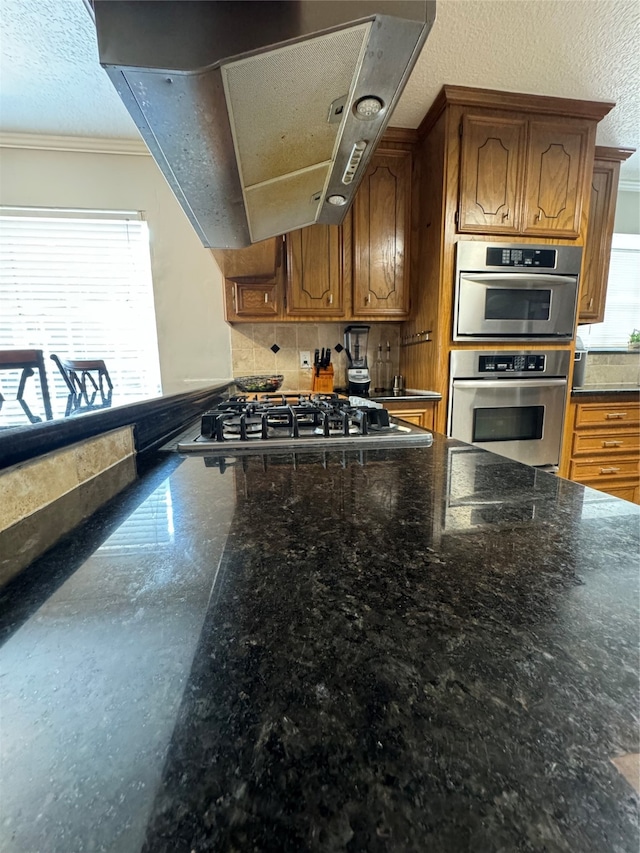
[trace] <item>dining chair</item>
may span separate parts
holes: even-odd
[[[32,413],[23,396],[27,379],[37,372],[39,376],[43,403],[46,419],[51,421],[53,417],[43,354],[41,349],[12,349],[10,350],[0,350],[0,371],[7,370],[22,370],[17,392],[16,398],[27,416],[32,423],[40,423],[42,419]],[[5,399],[0,392],[0,410]]]
[[[91,384],[95,393],[99,390],[103,399],[110,395],[113,389],[113,385],[104,361],[100,359],[74,359],[62,358],[55,354],[51,354],[51,358],[57,366],[71,394],[84,396],[88,400],[87,383]],[[108,390],[104,390],[106,385]]]

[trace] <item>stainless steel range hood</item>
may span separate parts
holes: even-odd
[[[435,0],[287,0],[283,2],[256,1],[154,0],[95,0],[94,6],[100,60],[166,178],[205,246],[216,248],[237,248],[317,222],[339,224],[346,214],[360,180],[435,19]]]

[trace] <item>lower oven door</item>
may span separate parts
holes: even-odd
[[[568,380],[562,378],[548,379],[453,380],[449,435],[455,438],[529,465],[542,466],[559,464],[563,422]]]

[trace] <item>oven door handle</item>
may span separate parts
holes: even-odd
[[[453,388],[460,388],[491,389],[537,388],[545,388],[561,386],[567,386],[568,382],[567,378],[533,379],[508,379],[453,379]]]
[[[519,287],[523,287],[523,279],[527,279],[536,285],[553,284],[567,284],[575,287],[577,276],[554,275],[533,273],[523,269],[521,272],[513,273],[460,273],[460,280],[471,281],[486,284],[490,284],[496,288],[512,286],[516,283]]]

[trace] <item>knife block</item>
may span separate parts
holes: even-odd
[[[312,380],[312,393],[325,394],[332,393],[334,389],[334,369],[332,363],[326,368],[314,369]]]

